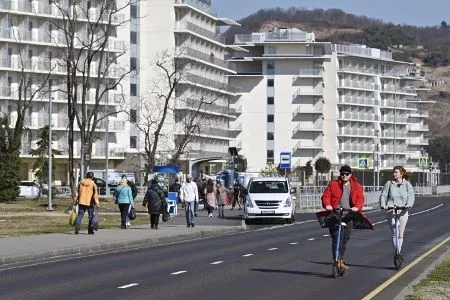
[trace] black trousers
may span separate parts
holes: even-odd
[[[127,204],[118,204],[120,210],[121,216],[121,228],[125,227],[126,229],[126,219],[128,215],[130,203],[125,203]]]
[[[152,228],[154,227],[158,227],[160,214],[150,214],[150,223]]]
[[[347,244],[350,238],[353,225],[352,214],[342,217],[342,222],[346,223],[346,226],[341,226],[341,243],[339,247],[339,259],[343,259],[345,252]],[[339,228],[338,223],[338,218],[335,216],[329,218],[328,222],[329,226],[329,231],[332,238],[332,250],[333,260],[337,259],[335,255],[336,254],[336,250],[338,238],[338,232]]]

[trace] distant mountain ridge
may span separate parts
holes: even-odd
[[[227,43],[232,44],[234,40],[234,35],[265,31],[276,27],[297,28],[304,31],[315,33],[317,41],[326,41],[334,43],[348,43],[363,44],[369,47],[392,51],[394,59],[411,62],[422,65],[427,77],[430,81],[430,91],[420,94],[426,100],[433,100],[437,102],[429,107],[429,116],[430,138],[443,135],[450,136],[450,26],[444,21],[437,20],[438,26],[419,27],[410,25],[396,25],[392,23],[386,23],[377,19],[349,14],[339,9],[330,9],[326,10],[320,9],[309,10],[294,7],[286,9],[279,8],[263,9],[238,21],[242,26],[232,26],[224,33]]]

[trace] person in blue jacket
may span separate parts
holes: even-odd
[[[134,201],[133,199],[131,187],[127,184],[127,180],[126,178],[121,180],[120,184],[116,187],[114,194],[115,203],[118,204],[121,215],[121,229],[125,229],[127,228],[126,223],[127,218],[130,208],[130,206],[134,207]]]

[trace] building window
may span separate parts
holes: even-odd
[[[267,97],[267,104],[269,105],[273,105],[274,103],[274,97]]]
[[[130,84],[130,96],[137,96],[137,85],[135,84]]]
[[[133,44],[137,44],[137,33],[138,32],[132,31],[130,33],[130,43]]]
[[[274,162],[274,150],[267,150],[267,163],[270,164]]]
[[[137,6],[135,5],[131,5],[130,8],[130,15],[131,19],[136,19],[137,17]]]
[[[267,86],[269,87],[273,87],[274,85],[274,79],[268,79],[267,82]]]
[[[267,114],[267,122],[269,123],[273,123],[274,121],[274,115],[273,114],[269,114],[268,116]]]
[[[276,47],[270,46],[268,46],[267,51],[268,49],[268,54],[276,54]]]
[[[131,57],[130,60],[130,70],[132,71],[136,71],[137,65],[137,59],[135,57]]]
[[[137,115],[136,110],[130,110],[130,122],[135,123],[137,122]]]
[[[274,140],[274,133],[272,132],[267,132],[267,140]]]
[[[136,149],[137,147],[137,140],[136,136],[130,136],[130,148],[132,149]]]

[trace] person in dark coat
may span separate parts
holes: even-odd
[[[152,229],[158,229],[159,217],[163,212],[166,206],[164,205],[165,199],[164,192],[158,183],[158,179],[153,179],[147,191],[142,204],[144,207],[147,206],[150,217],[150,223]]]

